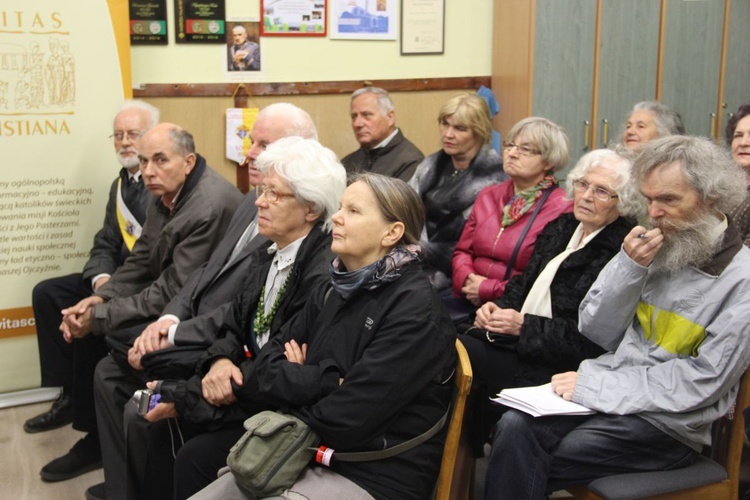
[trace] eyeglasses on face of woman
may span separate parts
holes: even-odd
[[[618,198],[618,195],[610,193],[610,192],[603,188],[592,185],[585,181],[580,179],[573,181],[573,186],[576,191],[580,193],[586,193],[590,187],[593,191],[593,195],[597,200],[602,201],[607,201]]]
[[[524,144],[515,144],[513,141],[508,143],[503,143],[503,148],[506,153],[510,153],[513,148],[517,148],[520,155],[527,157],[535,156],[541,154],[541,151],[530,147]]]
[[[293,198],[296,196],[291,193],[283,193],[279,192],[275,189],[266,187],[262,184],[255,187],[256,200],[257,199],[264,195],[266,199],[269,203],[276,203],[279,199],[288,198]]]

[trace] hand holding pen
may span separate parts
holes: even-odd
[[[648,230],[642,226],[635,226],[625,238],[623,245],[625,251],[629,257],[641,266],[648,267],[651,263],[661,248],[664,242],[664,237],[661,230],[658,228]]]

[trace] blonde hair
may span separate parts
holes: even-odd
[[[476,94],[464,93],[455,96],[446,101],[440,110],[438,118],[438,124],[450,117],[456,124],[465,126],[469,128],[482,144],[487,144],[491,141],[492,135],[492,123],[489,109],[485,101]]]

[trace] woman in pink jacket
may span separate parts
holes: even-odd
[[[453,271],[452,284],[454,296],[459,298],[458,303],[450,304],[453,314],[463,301],[463,309],[468,312],[488,301],[494,300],[502,296],[507,282],[512,276],[523,273],[538,235],[547,223],[564,213],[572,212],[572,206],[553,173],[564,168],[569,160],[568,139],[563,129],[545,118],[531,117],[519,122],[511,130],[503,147],[504,172],[511,178],[500,184],[488,187],[480,192],[454,252],[452,262]],[[454,314],[454,321],[462,322],[463,318]]]

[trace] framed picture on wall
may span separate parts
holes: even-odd
[[[332,4],[331,23],[332,24],[330,39],[392,40],[396,40],[398,35],[398,0],[331,0]]]
[[[303,2],[296,0],[261,0],[260,4],[261,12],[261,36],[327,36],[327,6],[328,0],[311,0]]]
[[[417,55],[440,54],[444,53],[445,0],[402,0],[401,7],[401,55]]]

